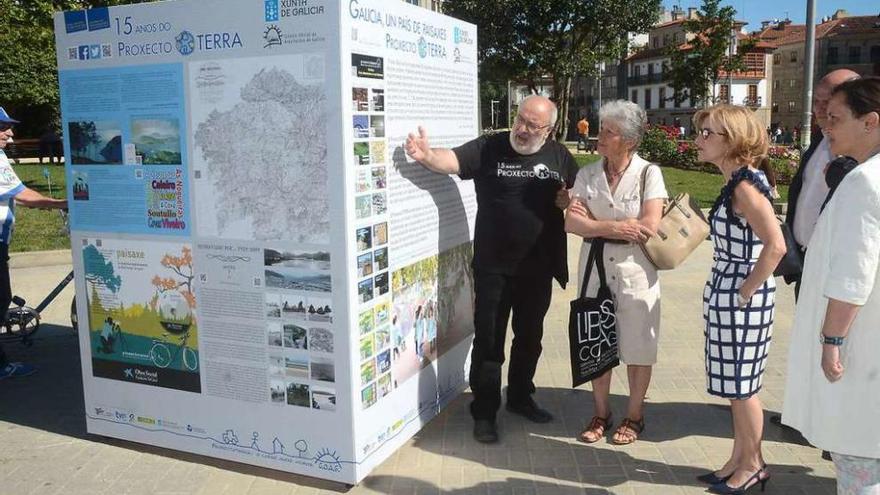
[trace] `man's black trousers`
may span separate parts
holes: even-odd
[[[9,245],[0,241],[0,324],[5,323],[5,319],[8,308],[11,303],[12,297],[8,263],[9,259],[8,253]],[[2,345],[0,345],[0,367],[4,367],[7,363],[7,358],[3,350]]]
[[[519,403],[528,400],[535,389],[533,380],[538,360],[542,351],[543,320],[550,304],[553,277],[549,274],[512,276],[475,270],[475,335],[471,357],[470,384],[474,398],[470,408],[474,419],[494,419],[501,402],[501,368],[505,358],[504,353],[507,327],[512,312],[513,338],[508,376],[508,403]]]

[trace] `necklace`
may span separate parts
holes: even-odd
[[[610,172],[606,161],[603,167],[605,173],[609,181],[613,181],[621,177],[628,169],[631,164],[631,160],[623,169],[617,172]]]

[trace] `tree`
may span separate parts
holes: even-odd
[[[172,276],[163,278],[158,275],[154,276],[150,283],[155,287],[156,293],[151,303],[155,306],[159,299],[159,295],[169,291],[177,291],[184,299],[190,309],[195,308],[195,298],[193,292],[192,282],[194,278],[194,274],[192,264],[192,253],[189,247],[183,246],[181,256],[175,256],[167,254],[162,258],[160,264],[173,272]]]
[[[11,114],[29,117],[23,123],[24,134],[35,134],[43,131],[47,123],[57,126],[60,114],[53,15],[58,11],[141,3],[149,0],[0,0],[0,79],[3,85],[3,105]]]
[[[703,107],[716,102],[715,88],[722,72],[732,72],[744,69],[743,56],[751,48],[751,43],[741,43],[737,52],[731,57],[729,53],[731,38],[736,32],[735,10],[731,6],[720,7],[720,0],[703,0],[703,4],[696,18],[685,20],[683,26],[687,38],[691,38],[683,49],[679,46],[670,46],[667,50],[670,60],[667,71],[673,91],[673,99],[679,103],[690,97],[692,105]]]
[[[624,54],[626,33],[647,31],[657,18],[661,0],[446,0],[443,5],[444,13],[478,25],[478,51],[481,81],[503,81],[510,80],[524,83],[535,93],[540,82],[549,78],[552,82],[552,95],[558,107],[560,117],[555,130],[556,138],[561,138],[568,126],[568,113],[572,81],[577,76],[595,74],[597,62],[619,58]]]
[[[90,244],[83,250],[83,254],[85,274],[85,280],[91,284],[93,288],[98,285],[102,285],[115,294],[120,289],[122,281],[121,276],[116,274],[112,262],[107,260],[101,252],[95,246]]]

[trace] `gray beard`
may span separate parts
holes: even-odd
[[[534,144],[530,145],[522,146],[517,143],[515,134],[512,131],[509,136],[510,145],[518,154],[523,155],[532,155],[538,152],[543,146],[547,138],[541,140]]]

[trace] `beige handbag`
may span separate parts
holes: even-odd
[[[640,246],[649,260],[660,270],[669,270],[677,267],[704,241],[710,232],[709,223],[698,206],[692,201],[687,193],[680,193],[673,200],[666,199],[661,219],[656,235]],[[646,174],[650,165],[644,168],[641,178],[641,195],[640,199],[644,197]]]

